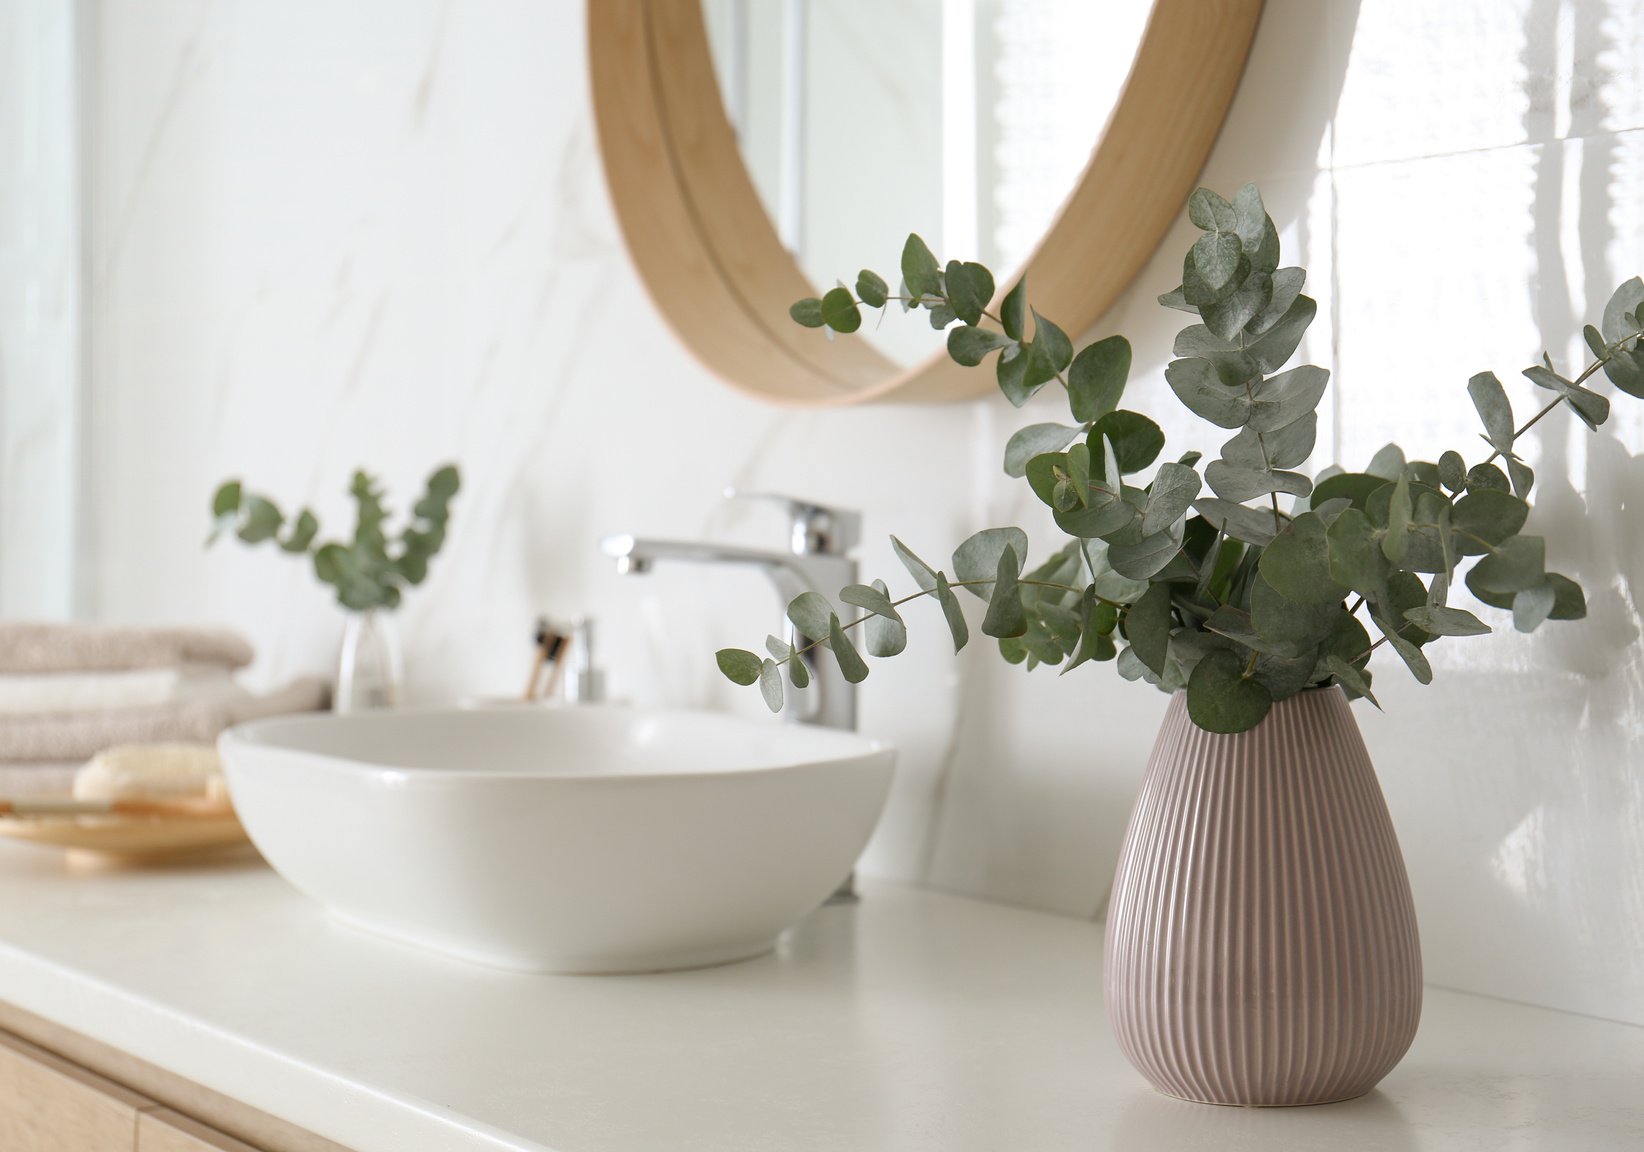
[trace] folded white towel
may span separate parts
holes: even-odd
[[[218,698],[176,701],[146,707],[95,712],[53,713],[9,718],[0,727],[0,762],[83,761],[110,747],[123,744],[170,743],[211,743],[228,726],[258,717],[326,708],[330,687],[317,680],[301,679],[274,693],[258,697],[236,686],[233,694]]]
[[[103,711],[233,695],[237,688],[229,671],[217,665],[189,665],[174,667],[111,672],[16,674],[0,674],[0,716]]]

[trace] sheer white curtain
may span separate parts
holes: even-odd
[[[77,513],[81,394],[82,302],[78,63],[81,33],[89,8],[62,0],[8,0],[0,6],[0,617],[64,618],[75,614],[82,598],[76,593]]]

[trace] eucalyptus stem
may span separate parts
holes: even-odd
[[[1016,582],[1020,586],[1045,588],[1067,592],[1083,593],[1085,588],[1038,580],[1022,579]],[[780,667],[790,662],[793,657],[802,655],[826,644],[827,639],[817,639],[801,647],[796,647],[784,658],[774,662]],[[923,597],[935,595],[937,590],[933,588],[916,592],[891,602],[892,607],[898,607]],[[994,584],[994,579],[979,579],[955,581],[946,584],[949,589]],[[855,620],[841,624],[841,631],[848,631],[872,619],[879,614],[871,612]],[[1118,608],[1126,607],[1122,603],[1097,596],[1096,601]]]
[[[1611,361],[1620,347],[1628,341],[1644,337],[1644,328],[1630,334],[1611,344],[1610,350],[1587,366],[1580,375],[1571,382],[1573,386],[1579,386],[1598,370]],[[1512,445],[1539,422],[1566,401],[1566,396],[1560,395],[1546,405],[1513,434]],[[1489,464],[1502,455],[1501,449],[1496,448],[1483,464]]]

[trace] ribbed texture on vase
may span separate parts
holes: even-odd
[[[1184,693],[1177,692],[1164,719],[1122,849],[1107,924],[1106,994],[1109,1017],[1122,1050],[1147,1079],[1166,1094],[1196,1101],[1248,1105],[1295,1105],[1347,1099],[1368,1092],[1403,1056],[1415,1036],[1421,1009],[1421,960],[1413,905],[1398,841],[1360,734],[1340,688],[1311,690],[1277,703],[1256,730],[1234,736],[1203,732],[1189,720]]]

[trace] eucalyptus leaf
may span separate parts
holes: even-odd
[[[1390,498],[1386,533],[1382,540],[1383,553],[1395,567],[1403,563],[1409,544],[1409,529],[1413,514],[1413,503],[1408,479],[1401,469]]]
[[[1289,523],[1284,532],[1277,535],[1262,553],[1258,566],[1265,580],[1286,599],[1302,605],[1339,604],[1348,590],[1331,577],[1326,524],[1317,513],[1305,513]]]
[[[1201,497],[1194,502],[1193,508],[1210,523],[1231,537],[1251,544],[1264,545],[1270,543],[1285,521],[1281,517],[1277,520],[1271,511],[1258,509],[1222,499]]]
[[[790,306],[789,315],[797,323],[808,328],[822,328],[827,324],[823,314],[821,299],[812,297],[799,300]]]
[[[1312,412],[1317,407],[1328,385],[1329,375],[1325,370],[1312,365],[1304,365],[1265,380],[1254,389],[1254,403],[1247,422],[1254,431],[1264,433],[1278,430]]]
[[[1272,297],[1273,283],[1270,275],[1262,271],[1252,271],[1234,292],[1215,302],[1201,307],[1201,314],[1207,327],[1217,335],[1229,340],[1236,338],[1248,324],[1263,312]]]
[[[760,678],[761,658],[752,652],[733,648],[725,648],[716,652],[716,663],[722,674],[738,685],[747,686],[754,684]]]
[[[1513,443],[1513,418],[1506,392],[1493,372],[1481,372],[1470,378],[1468,391],[1486,431],[1486,436],[1492,447],[1503,454],[1511,452]]]
[[[968,641],[969,635],[968,626],[959,601],[949,586],[944,574],[939,572],[934,574],[934,590],[950,631],[956,653],[962,650]]]
[[[863,303],[876,308],[883,308],[889,300],[889,287],[885,280],[876,273],[867,269],[862,269],[859,273],[856,285],[856,293]]]
[[[902,618],[888,594],[888,589],[882,581],[876,581],[871,585],[853,584],[841,589],[839,597],[842,602],[865,609],[871,613],[898,623],[902,623]]]
[[[1380,710],[1379,703],[1371,692],[1368,680],[1365,674],[1338,656],[1333,654],[1328,657],[1326,666],[1342,685],[1356,695],[1370,700]]]
[[[868,674],[868,667],[845,634],[837,616],[831,616],[828,634],[829,645],[832,649],[842,675],[851,684],[860,683]]]
[[[1314,653],[1331,635],[1343,610],[1338,603],[1301,603],[1287,599],[1258,573],[1251,582],[1250,605],[1250,622],[1256,634],[1273,646],[1276,655]]]
[[[1316,312],[1316,302],[1304,295],[1298,295],[1284,314],[1256,340],[1248,343],[1246,351],[1262,372],[1276,372],[1286,363],[1299,345]]]
[[[1363,473],[1340,473],[1326,478],[1320,478],[1316,484],[1311,499],[1312,507],[1316,510],[1329,501],[1340,498],[1348,499],[1353,507],[1361,511],[1365,510],[1370,496],[1388,483],[1383,478]]]
[[[974,534],[958,547],[952,557],[952,566],[957,582],[986,581],[980,584],[966,584],[967,590],[981,599],[988,600],[993,594],[992,582],[1002,557],[1009,553],[1015,566],[1013,577],[1019,576],[1028,548],[1028,540],[1025,531],[1016,527],[1003,527],[983,530]]]
[[[1205,470],[1205,479],[1217,496],[1239,504],[1272,493],[1281,492],[1305,497],[1312,492],[1312,481],[1303,474],[1291,471],[1267,470],[1235,466],[1222,459],[1208,465]]]
[[[1181,551],[1182,529],[1178,524],[1144,537],[1135,544],[1111,545],[1108,551],[1108,561],[1119,574],[1136,580],[1149,580],[1160,572]]]
[[[1013,434],[1007,444],[1005,453],[1004,470],[1007,475],[1013,477],[1025,477],[1028,463],[1035,456],[1059,451],[1085,430],[1079,427],[1050,423],[1028,425]]]
[[[1433,675],[1430,663],[1417,645],[1406,639],[1395,629],[1389,628],[1384,621],[1377,619],[1377,623],[1390,645],[1399,655],[1419,683],[1427,684],[1432,681]]]
[[[995,578],[982,627],[983,634],[998,638],[1019,636],[1028,630],[1017,581],[1023,563],[1014,548],[1008,543],[998,557]]]
[[[274,538],[283,524],[283,515],[273,502],[261,496],[247,495],[241,502],[241,521],[237,534],[242,541],[249,544],[255,544]]]
[[[1341,513],[1327,530],[1330,576],[1335,582],[1363,595],[1375,595],[1385,588],[1391,567],[1377,540],[1372,524],[1364,513],[1354,507]]]
[[[1152,420],[1136,412],[1120,410],[1106,413],[1092,425],[1088,441],[1093,454],[1105,437],[1111,444],[1120,474],[1131,474],[1145,469],[1157,459],[1165,443],[1164,433]],[[1118,479],[1105,464],[1101,476],[1111,484]]]
[[[1530,509],[1527,503],[1505,491],[1492,488],[1484,488],[1471,491],[1454,504],[1451,514],[1451,522],[1460,555],[1480,555],[1518,533],[1524,526]]]
[[[1446,451],[1440,457],[1438,464],[1442,484],[1453,493],[1464,489],[1466,482],[1466,465],[1461,455],[1454,451]]]
[[[821,315],[826,325],[834,331],[847,334],[855,331],[860,327],[862,320],[860,310],[849,289],[837,287],[823,294],[821,302]]]
[[[1473,614],[1464,610],[1450,607],[1430,607],[1426,605],[1407,609],[1403,617],[1427,632],[1440,636],[1465,636],[1487,634],[1492,630]]]
[[[1504,492],[1511,492],[1511,486],[1505,473],[1493,464],[1485,463],[1472,467],[1467,474],[1467,488],[1469,492],[1484,490],[1496,490]]]
[[[1294,306],[1306,279],[1305,270],[1295,267],[1278,269],[1271,274],[1272,294],[1265,309],[1246,326],[1246,331],[1255,336],[1263,335],[1288,314]],[[1302,332],[1307,326],[1303,322]]]
[[[768,707],[773,713],[781,711],[784,701],[784,692],[781,672],[776,662],[768,658],[762,661],[758,674],[761,693]]]
[[[1184,283],[1195,283],[1203,285],[1198,298],[1191,292],[1188,298],[1202,307],[1224,298],[1236,289],[1241,278],[1248,273],[1249,263],[1243,252],[1241,243],[1236,235],[1213,232],[1200,237],[1189,253],[1184,271]]]
[[[990,352],[1011,346],[1013,342],[1001,333],[967,324],[954,327],[948,332],[947,347],[950,357],[962,366],[972,367],[980,364]]]
[[[920,589],[928,593],[936,589],[940,581],[939,574],[903,544],[894,534],[891,538],[893,551]]]
[[[1551,584],[1545,582],[1519,590],[1514,594],[1512,611],[1515,629],[1523,634],[1532,632],[1548,619],[1556,603],[1556,594]]]
[[[1087,346],[1071,361],[1068,378],[1070,408],[1074,418],[1083,422],[1095,421],[1116,410],[1126,384],[1132,361],[1132,351],[1129,342],[1123,336],[1112,336]]]
[[[1012,340],[1021,341],[1026,335],[1027,304],[1026,297],[1026,278],[1024,274],[1002,301],[1000,315],[1004,331]]]
[[[1249,421],[1253,403],[1241,392],[1235,392],[1222,383],[1213,364],[1202,358],[1172,360],[1165,370],[1166,381],[1183,405],[1195,414],[1222,428],[1240,428]]]
[[[1145,537],[1164,530],[1184,516],[1201,490],[1201,478],[1193,468],[1182,464],[1167,462],[1159,467],[1149,491],[1147,505],[1143,515],[1140,530]]]
[[[907,628],[889,597],[888,588],[882,580],[876,580],[869,586],[854,585],[844,591],[861,590],[856,593],[864,597],[866,592],[874,593],[874,603],[857,605],[875,613],[865,624],[866,643],[870,655],[883,658],[898,655],[907,647]],[[851,603],[857,603],[842,592],[841,598]]]
[[[242,484],[236,480],[225,482],[214,492],[211,505],[212,515],[216,520],[232,516],[240,510],[242,495]]]
[[[1029,351],[1029,362],[1027,372],[1027,382],[1030,387],[1047,382],[1069,367],[1073,355],[1070,341],[1061,329],[1033,310],[1035,326],[1033,342]]]
[[[994,293],[994,281],[989,269],[978,263],[951,261],[946,266],[945,283],[949,305],[960,319],[967,325],[974,326],[980,324],[983,311],[991,301]]]
[[[940,294],[942,286],[940,266],[923,239],[915,234],[909,234],[903,250],[900,266],[903,280],[909,294],[917,297],[929,294]]]
[[[1513,593],[1542,583],[1545,576],[1545,542],[1541,537],[1519,535],[1503,541],[1495,550],[1481,559],[1468,574],[1467,581],[1470,588],[1478,587],[1494,593]]]
[[[1537,365],[1525,369],[1523,374],[1538,386],[1553,391],[1562,397],[1566,403],[1589,428],[1594,431],[1608,419],[1610,408],[1609,401],[1604,397],[1561,377],[1549,368]]]
[[[787,607],[786,615],[801,636],[812,641],[825,641],[830,638],[831,623],[835,616],[833,608],[825,596],[815,591],[806,591],[793,599]]]
[[[1169,585],[1153,584],[1141,598],[1126,611],[1122,623],[1124,634],[1139,659],[1155,673],[1163,673],[1173,622]]]
[[[1200,187],[1193,192],[1188,201],[1188,217],[1200,230],[1231,232],[1237,228],[1238,219],[1232,204],[1211,189]]]
[[[1209,732],[1231,734],[1251,730],[1265,718],[1272,705],[1272,697],[1266,688],[1256,681],[1244,678],[1242,662],[1232,653],[1222,649],[1206,654],[1195,667],[1187,685],[1187,705],[1190,717],[1197,726]]]
[[[1247,426],[1222,446],[1222,458],[1232,465],[1263,470],[1270,468],[1285,469],[1293,468],[1305,462],[1313,452],[1317,433],[1317,412],[1308,412],[1303,416],[1276,430],[1263,433]]]

